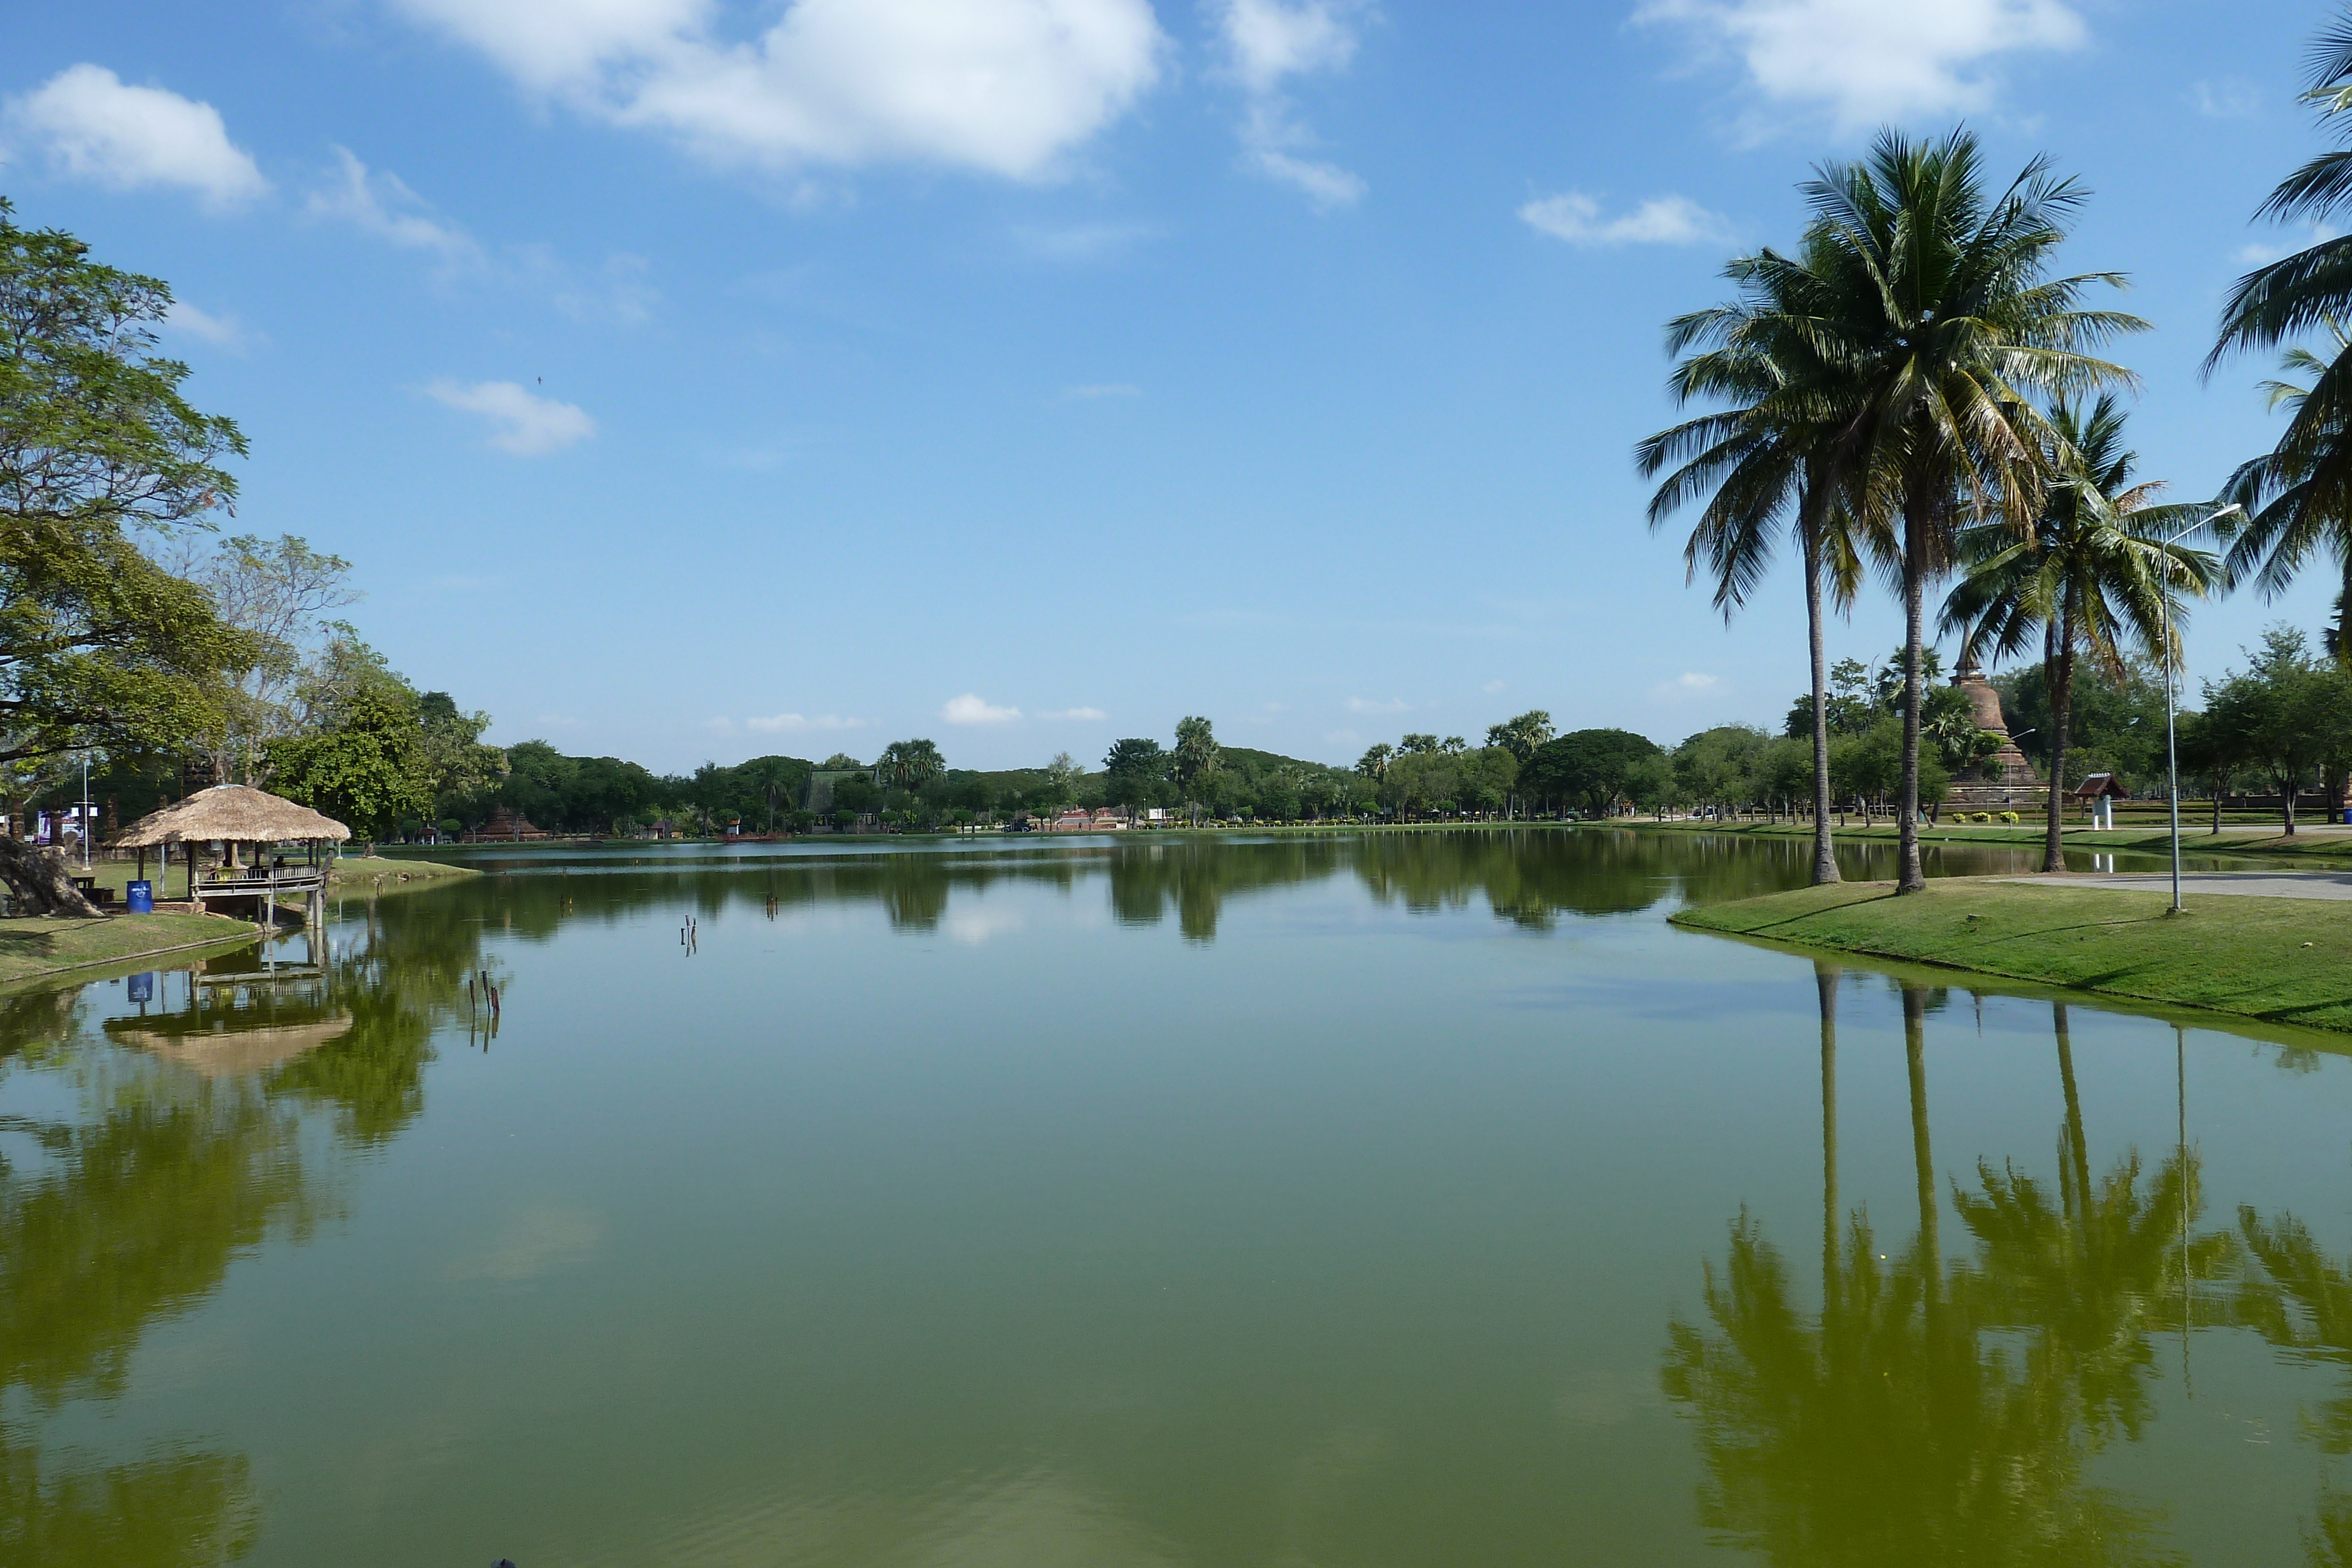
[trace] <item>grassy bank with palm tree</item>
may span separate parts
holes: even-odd
[[[2186,1007],[2352,1034],[2352,902],[2191,894],[2184,915],[2170,916],[2167,893],[1969,878],[1937,878],[1917,894],[1899,898],[1887,882],[1817,886],[1680,912],[1672,921],[1682,927],[1868,956],[1916,963],[2152,1003]]]
[[[2352,834],[2301,832],[2291,837],[2266,827],[2232,828],[2215,833],[2185,825],[2181,843],[2184,856],[2244,858],[2302,863],[2312,869],[2352,869]],[[2073,825],[2063,829],[2062,843],[2067,852],[2169,856],[2170,837],[2167,829],[2133,825],[2107,831]],[[2023,850],[2042,847],[2047,839],[2042,823],[1985,824],[1954,822],[1922,826],[1922,843],[1993,844]],[[1656,822],[1631,820],[1620,824],[1650,831],[1677,831],[1789,839],[1812,837],[1813,829],[1805,823],[1688,820]],[[1838,841],[1898,842],[1897,828],[1888,822],[1865,826],[1858,821],[1847,826],[1832,826],[1832,837]]]

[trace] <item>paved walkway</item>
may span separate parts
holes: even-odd
[[[2183,894],[2238,895],[2331,900],[2352,900],[2352,873],[2260,871],[2256,872],[2184,872],[2181,878]],[[2169,873],[2070,873],[1996,879],[2025,884],[2060,883],[2169,893]]]

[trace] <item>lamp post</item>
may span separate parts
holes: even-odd
[[[89,753],[85,748],[82,763],[82,798],[80,818],[81,846],[84,852],[86,873],[91,868],[91,849],[90,842],[92,829],[89,781]]]
[[[2168,554],[2161,562],[2162,586],[2160,597],[2161,661],[2165,670],[2171,896],[2170,914],[2178,915],[2183,912],[2181,894],[2181,852],[2179,800],[2174,656],[2169,627],[2172,563]],[[2166,550],[2191,533],[2209,528],[2231,513],[2243,513],[2242,505],[2231,502],[2166,538],[2159,549]]]

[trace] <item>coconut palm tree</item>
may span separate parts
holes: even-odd
[[[2180,608],[2165,606],[2166,589],[2201,597],[2216,577],[2213,557],[2165,537],[2194,518],[2194,509],[2155,506],[2161,483],[2131,483],[2137,455],[2123,446],[2125,415],[2112,395],[2101,395],[2087,413],[2063,399],[2050,413],[2050,438],[2044,457],[2051,473],[2031,530],[2021,537],[2004,518],[1963,528],[1957,544],[1965,574],[1945,601],[1941,626],[1961,633],[1975,654],[2012,655],[2039,638],[2052,711],[2051,760],[2043,872],[2063,871],[2062,835],[2074,675],[2078,656],[2086,653],[2120,679],[2128,641],[2179,667]]]
[[[2322,241],[2242,277],[2224,304],[2221,331],[2204,367],[2208,375],[2228,355],[2247,349],[2273,349],[2319,330],[2334,339],[2325,356],[2298,348],[2289,353],[2290,368],[2309,375],[2305,386],[2271,386],[2273,407],[2287,404],[2292,414],[2273,450],[2241,467],[2224,495],[2244,506],[2249,516],[2228,559],[2233,580],[2254,580],[2266,597],[2276,596],[2315,555],[2333,556],[2340,570],[2342,592],[2352,597],[2352,361],[2336,322],[2352,319],[2352,235]],[[2336,218],[2352,203],[2352,150],[2337,150],[2315,158],[2276,186],[2254,215],[2259,219],[2323,223]],[[2352,10],[2321,32],[2311,52],[2308,99],[2319,107],[2326,128],[2352,142]]]
[[[1853,423],[1837,400],[1847,388],[1840,366],[1811,326],[1822,286],[1802,258],[1766,251],[1730,262],[1724,275],[1738,287],[1733,302],[1678,318],[1668,325],[1669,352],[1688,354],[1670,381],[1678,403],[1714,398],[1729,406],[1658,432],[1637,447],[1637,462],[1645,477],[1675,464],[1650,503],[1653,529],[1686,504],[1712,491],[1685,547],[1690,580],[1705,569],[1715,581],[1714,602],[1728,621],[1769,566],[1776,532],[1787,524],[1801,556],[1808,616],[1812,704],[1814,883],[1839,881],[1829,821],[1831,799],[1823,612],[1824,589],[1844,608],[1853,600],[1862,574],[1850,509],[1838,489],[1851,469]]]
[[[1906,619],[1898,891],[1925,888],[1917,836],[1925,591],[1950,564],[1957,533],[1967,522],[2001,519],[2025,533],[2039,511],[2049,453],[2062,444],[2032,400],[2071,396],[2133,380],[2128,371],[2087,351],[2117,334],[2146,328],[2136,316],[2080,308],[2093,285],[2122,286],[2116,273],[2050,277],[2050,265],[2086,193],[2074,181],[2053,178],[2047,158],[2035,158],[1997,195],[1987,192],[1978,140],[1963,129],[1929,142],[1886,131],[1864,160],[1823,166],[1805,189],[1815,217],[1806,255],[1826,286],[1811,326],[1847,382],[1840,398],[1864,446],[1865,511],[1885,519]]]

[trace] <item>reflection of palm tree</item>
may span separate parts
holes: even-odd
[[[2145,1378],[2153,1366],[2151,1333],[2194,1318],[2192,1282],[2230,1271],[2236,1248],[2227,1232],[2211,1233],[2181,1245],[2201,1207],[2199,1163],[2183,1145],[2145,1187],[2137,1150],[2119,1158],[2101,1183],[2092,1183],[2065,1004],[2057,1003],[2053,1014],[2065,1110],[2059,1151],[2060,1181],[2054,1203],[2046,1186],[2011,1166],[1979,1163],[1979,1191],[1956,1193],[1956,1206],[1979,1247],[1976,1288],[1981,1326],[2039,1331],[2036,1353],[2048,1375],[2071,1380],[2095,1440],[2116,1427],[2136,1438],[2148,1411]]]
[[[1834,1058],[1836,971],[1816,966],[1822,1033],[1824,1239],[1821,1314],[1810,1322],[1795,1305],[1786,1268],[1748,1215],[1734,1222],[1728,1258],[1706,1271],[1707,1327],[1673,1322],[1664,1372],[1665,1389],[1696,1420],[1708,1478],[1702,1493],[1703,1521],[1777,1562],[1811,1565],[1902,1563],[2093,1563],[2149,1562],[2152,1514],[2084,1481],[2082,1470],[2101,1430],[2118,1415],[2135,1420],[2130,1382],[2147,1360],[2147,1302],[2162,1300],[2174,1228],[2194,1186],[2185,1153],[2145,1197],[2130,1158],[2099,1193],[2053,1214],[2034,1186],[1986,1173],[1986,1195],[1958,1200],[1980,1249],[1975,1264],[1948,1270],[1939,1255],[1924,1055],[1929,992],[1906,987],[1903,1004],[1921,1226],[1912,1248],[1890,1261],[1878,1254],[1866,1219],[1857,1213],[1838,1236]],[[2062,1158],[2062,1189],[2078,1195],[2079,1101]],[[1986,1330],[2021,1329],[2036,1335],[2024,1354],[1982,1340]],[[2207,1237],[2194,1250],[2210,1270],[2229,1239]]]

